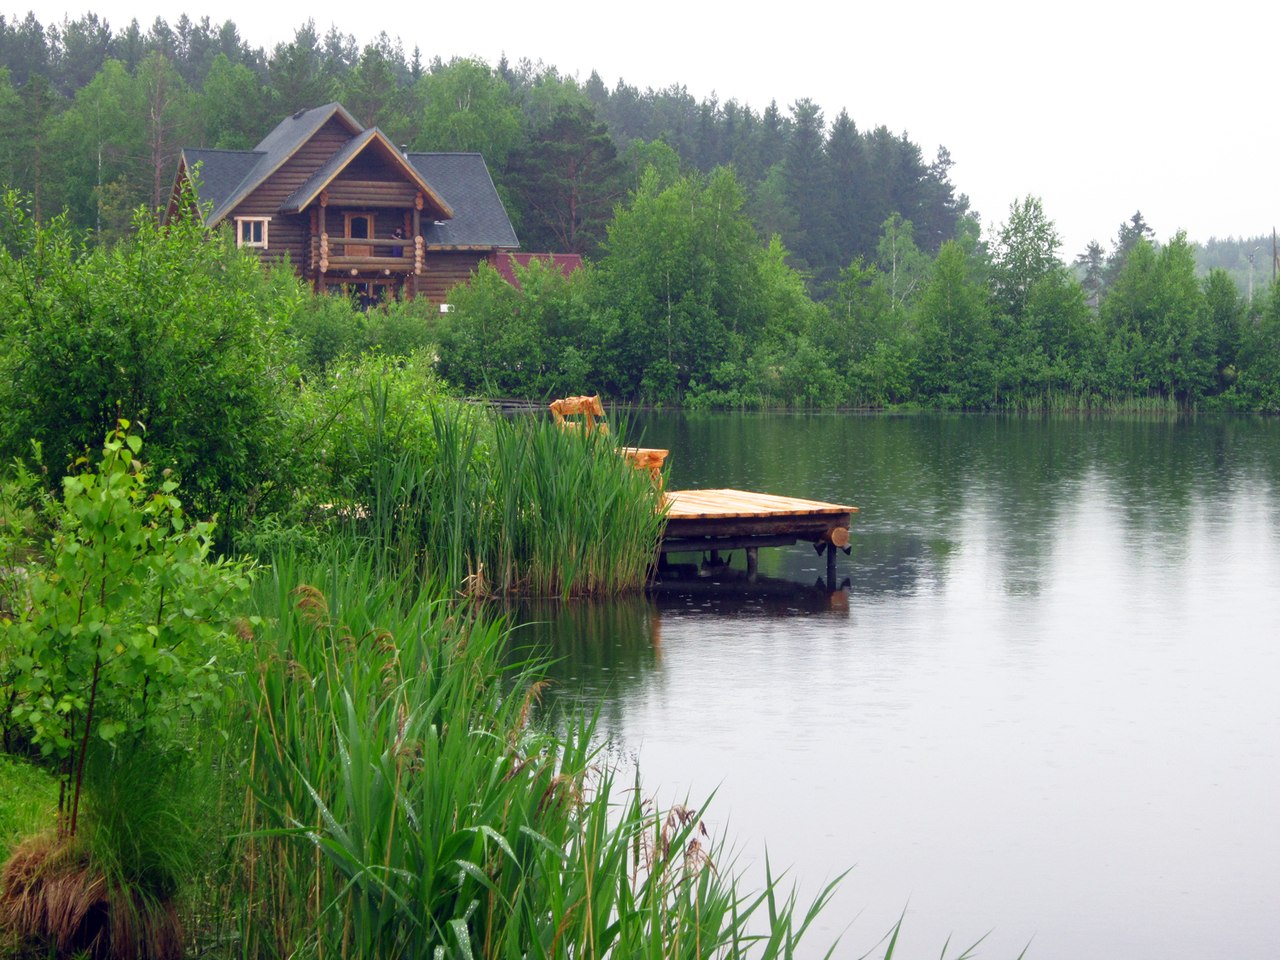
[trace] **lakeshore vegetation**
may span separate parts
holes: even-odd
[[[109,957],[244,956],[788,956],[831,890],[801,906],[771,876],[762,891],[741,888],[728,852],[687,806],[659,810],[597,757],[589,718],[551,726],[539,717],[537,665],[505,666],[502,622],[483,601],[504,594],[564,599],[642,585],[661,524],[654,487],[616,453],[620,435],[562,433],[536,417],[499,418],[461,394],[533,398],[598,391],[614,401],[737,406],[1280,411],[1280,286],[1246,299],[1225,270],[1197,271],[1196,248],[1182,235],[1158,244],[1140,214],[1124,223],[1110,252],[1095,244],[1069,267],[1040,201],[1024,197],[986,234],[950,183],[946,155],[926,165],[907,137],[824,119],[813,102],[763,110],[563,77],[547,67],[409,58],[387,37],[359,52],[349,38],[304,27],[269,57],[207,21],[112,32],[93,15],[47,30],[32,17],[0,25],[0,115],[14,133],[1,148],[0,261],[0,844],[0,924],[15,940],[0,947]],[[486,153],[529,245],[585,254],[587,265],[567,277],[534,261],[512,287],[487,267],[455,292],[447,315],[407,301],[364,312],[345,300],[313,297],[289,271],[266,271],[224,234],[155,221],[177,145],[251,146],[280,114],[336,98],[404,143]],[[564,158],[587,159],[591,177],[566,178]]]
[[[269,51],[253,47],[230,21],[179,19],[115,29],[93,14],[45,25],[32,14],[0,19],[0,116],[10,133],[0,151],[0,182],[29,196],[31,216],[44,223],[58,215],[100,247],[130,235],[133,210],[166,203],[179,147],[251,148],[284,115],[335,99],[412,149],[479,151],[485,156],[526,250],[582,253],[590,266],[567,279],[532,275],[517,292],[484,275],[461,291],[445,325],[330,314],[295,321],[314,327],[307,349],[313,363],[372,342],[402,352],[426,339],[439,344],[440,372],[466,391],[543,399],[553,394],[599,392],[616,401],[723,407],[908,405],[947,409],[1280,410],[1277,305],[1269,271],[1255,263],[1271,238],[1158,238],[1141,212],[1121,222],[1109,245],[1093,242],[1074,255],[1061,249],[1051,215],[1034,196],[1016,198],[1003,218],[979,219],[952,180],[947,150],[927,162],[917,144],[885,127],[861,129],[845,111],[832,118],[812,99],[757,109],[734,100],[694,100],[682,86],[642,91],[620,80],[610,88],[597,72],[582,82],[542,63],[433,58],[385,34],[363,47],[334,27],[321,36],[310,21]]]
[[[11,195],[1,253],[7,462],[0,489],[0,955],[129,958],[200,956],[398,957],[789,956],[833,888],[802,905],[773,875],[746,889],[724,838],[711,838],[694,806],[656,807],[639,782],[606,760],[589,717],[543,717],[538,663],[512,663],[501,613],[485,601],[504,593],[556,598],[637,588],[648,572],[661,520],[653,481],[617,454],[625,422],[608,433],[561,431],[544,416],[507,418],[449,396],[423,352],[394,356],[371,344],[350,356],[315,357],[316,333],[343,304],[310,300],[290,275],[269,276],[228,241],[180,224],[162,231],[142,212],[131,237],[109,247],[80,244],[64,223],[38,224]],[[421,324],[408,305],[363,331]]]

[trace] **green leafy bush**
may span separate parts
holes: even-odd
[[[0,622],[0,675],[5,681],[6,724],[24,729],[34,749],[57,768],[65,784],[60,809],[60,832],[75,835],[86,764],[91,753],[126,751],[144,744],[162,750],[178,744],[181,728],[219,702],[235,641],[235,621],[249,585],[244,565],[210,557],[212,524],[188,520],[176,495],[177,483],[168,479],[153,487],[139,459],[142,440],[122,427],[108,436],[97,468],[65,477],[61,501],[50,505],[56,528],[44,562],[27,567],[24,594],[13,617]]]
[[[37,224],[12,192],[0,204],[3,233],[18,240],[0,249],[0,457],[24,456],[32,439],[40,442],[55,476],[124,418],[145,424],[151,461],[179,474],[191,513],[204,519],[218,513],[224,530],[250,515],[280,484],[289,459],[281,456],[278,444],[283,415],[280,330],[304,294],[291,273],[268,274],[224,234],[207,235],[200,223],[183,218],[162,227],[142,211],[134,218],[134,236],[112,247],[91,249],[60,220]]]

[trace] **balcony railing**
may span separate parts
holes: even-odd
[[[360,272],[374,271],[388,273],[421,273],[423,245],[422,237],[399,239],[381,239],[336,237],[325,234],[311,240],[311,267],[322,273],[355,271]]]

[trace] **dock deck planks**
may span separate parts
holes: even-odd
[[[761,518],[765,517],[826,515],[847,517],[858,509],[854,507],[791,497],[725,488],[721,489],[672,491],[666,494],[669,520],[682,520],[702,518]]]
[[[667,519],[661,548],[663,552],[691,551],[703,548],[782,545],[802,540],[842,547],[847,546],[849,524],[856,507],[806,499],[732,489],[669,491],[665,497]]]

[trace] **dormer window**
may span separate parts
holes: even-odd
[[[249,247],[266,249],[268,245],[268,225],[271,217],[236,217],[236,225],[237,247]]]

